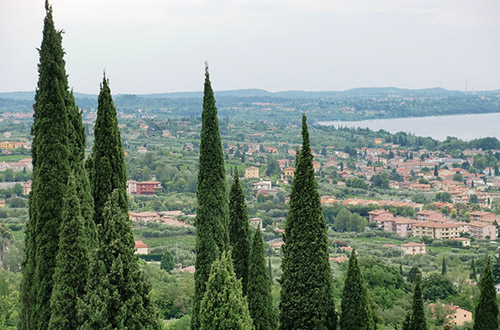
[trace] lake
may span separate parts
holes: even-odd
[[[369,120],[357,121],[337,121],[319,122],[320,125],[334,126],[336,127],[340,126],[367,128],[376,131],[382,129],[394,133],[402,131],[425,137],[429,136],[438,140],[445,140],[447,136],[457,137],[463,140],[468,140],[486,137],[495,137],[500,139],[500,113],[491,113],[487,114],[478,114],[456,115],[442,116],[420,117]]]

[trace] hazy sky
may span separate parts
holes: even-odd
[[[467,79],[469,89],[482,90],[500,89],[500,0],[202,0],[52,0],[56,27],[65,31],[63,42],[70,84],[78,92],[97,93],[104,68],[107,72],[113,93],[147,93],[201,90],[203,82],[203,62],[209,61],[213,87],[217,90],[259,88],[270,90],[343,90],[355,87],[390,86],[409,88],[440,87],[463,90]],[[41,41],[44,10],[44,0],[0,0],[0,91],[34,90],[37,79],[38,48]]]

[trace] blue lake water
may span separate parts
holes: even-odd
[[[356,121],[338,121],[318,122],[322,125],[355,127],[366,128],[376,131],[382,129],[394,133],[402,131],[425,137],[429,136],[438,140],[445,140],[447,136],[457,137],[464,140],[468,140],[485,137],[495,137],[500,139],[500,113],[491,113],[489,114],[477,114],[457,115],[441,116],[419,117],[388,119],[383,119]]]

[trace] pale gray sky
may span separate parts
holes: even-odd
[[[203,62],[209,60],[213,84],[216,90],[259,88],[270,90],[343,90],[356,87],[373,87],[392,86],[406,88],[440,87],[463,90],[466,79],[470,89],[481,90],[500,89],[500,0],[152,0],[52,0],[56,27],[65,31],[63,43],[71,86],[78,92],[97,93],[104,67],[109,77],[113,93],[148,93],[201,90],[203,82]],[[0,0],[0,91],[32,90],[36,87],[38,54],[35,48],[40,46],[44,12],[44,0]]]

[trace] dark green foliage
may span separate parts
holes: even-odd
[[[50,303],[51,311],[51,316],[49,325],[49,329],[69,330],[78,328],[78,320],[75,316],[77,313],[77,299],[84,296],[89,264],[89,257],[84,225],[85,221],[81,214],[80,202],[77,194],[75,178],[71,173],[68,184],[68,189],[64,201],[62,215],[62,221],[60,231],[59,249],[56,259],[56,266],[54,274],[54,283],[52,295]]]
[[[199,329],[200,325],[199,313],[200,309],[200,304],[205,292],[205,286],[209,276],[211,264],[227,249],[229,244],[228,225],[228,201],[226,191],[224,160],[214,95],[209,77],[208,66],[206,66],[202,117],[202,126],[200,138],[199,170],[197,192],[197,214],[195,223],[197,230],[196,242],[195,279],[195,295],[193,301],[192,326],[193,330]]]
[[[408,312],[406,315],[405,319],[402,325],[402,330],[410,330],[411,320],[411,314]]]
[[[494,278],[494,283],[496,284],[500,283],[500,258],[498,257],[494,257],[492,264],[492,270]],[[474,267],[474,279],[476,279],[476,275],[475,264]],[[471,277],[472,279],[472,275],[471,273]],[[471,267],[472,269],[472,264]]]
[[[238,279],[241,279],[242,283],[243,294],[246,295],[247,290],[249,256],[250,251],[249,227],[247,210],[245,202],[245,198],[238,177],[238,171],[235,171],[234,180],[230,190],[229,199],[229,236],[235,273]]]
[[[476,275],[477,271],[476,270],[474,258],[472,258],[471,263],[471,270],[470,279],[476,281],[477,281],[477,277]]]
[[[69,122],[70,126],[69,133],[69,139],[71,152],[70,155],[70,166],[75,175],[77,195],[79,198],[81,211],[84,221],[85,235],[89,241],[89,246],[95,247],[97,243],[97,231],[94,219],[94,203],[88,173],[85,167],[85,150],[86,142],[85,127],[83,126],[81,113],[76,105],[73,94],[68,94],[67,106],[69,110]]]
[[[94,130],[94,143],[90,157],[88,161],[89,167],[90,181],[95,208],[94,219],[96,225],[103,224],[103,209],[111,194],[116,189],[118,189],[118,202],[120,207],[124,212],[128,212],[128,207],[126,191],[126,172],[124,158],[124,153],[116,113],[116,109],[112,98],[108,80],[105,75],[101,84],[98,99],[97,117]]]
[[[441,275],[445,276],[447,272],[446,259],[447,258],[443,257],[442,262]]]
[[[29,206],[30,210],[30,217],[26,232],[26,254],[23,273],[23,282],[21,286],[22,314],[20,329],[47,329],[51,312],[49,301],[52,293],[53,283],[52,279],[56,262],[56,257],[58,249],[59,230],[62,219],[62,201],[65,194],[70,170],[69,160],[70,154],[68,135],[68,113],[65,102],[69,92],[66,88],[67,82],[61,32],[55,30],[52,14],[52,10],[46,1],[46,16],[44,21],[43,40],[39,51],[40,57],[40,62],[38,66],[39,77],[34,106],[34,121],[32,129],[33,140],[32,147],[33,176],[32,193]]]
[[[258,228],[253,238],[249,261],[248,284],[248,293],[247,291],[248,304],[251,317],[256,330],[272,330],[276,329],[276,314],[273,305],[271,291],[271,285],[265,260],[262,234]]]
[[[169,250],[166,250],[161,259],[160,268],[165,270],[165,271],[169,272],[173,270],[175,266],[174,258],[172,254]]]
[[[273,276],[271,264],[271,257],[269,254],[268,261],[268,268],[270,284],[272,285],[273,283]]]
[[[86,288],[87,292],[79,308],[82,322],[81,330],[118,329],[161,329],[155,311],[149,296],[149,285],[145,282],[142,270],[139,268],[138,257],[134,253],[134,241],[131,225],[128,214],[124,212],[120,203],[119,191],[115,190],[110,197],[104,208],[102,228],[98,247],[93,256],[90,266],[90,273]]]
[[[415,283],[418,276],[421,276],[421,272],[420,271],[417,267],[413,266],[410,270],[410,271],[407,278],[408,282],[413,283]]]
[[[201,303],[200,314],[200,330],[211,330],[215,329],[222,330],[250,330],[254,329],[249,313],[247,301],[243,295],[240,281],[236,279],[230,255],[226,256],[224,251],[221,258],[213,262],[211,269],[209,278],[206,284],[206,291]]]
[[[349,266],[345,282],[341,305],[340,326],[340,330],[373,330],[375,327],[371,309],[369,303],[366,290],[356,256],[355,250],[353,249],[349,262]]]
[[[456,291],[453,285],[453,283],[444,276],[438,273],[434,273],[425,278],[422,282],[422,288],[423,298],[427,300],[435,301],[439,299],[446,299],[448,296],[456,294]]]
[[[424,308],[423,303],[421,287],[421,276],[419,275],[416,279],[412,307],[412,312],[410,325],[409,330],[426,330],[427,327]]]
[[[287,215],[284,240],[282,265],[283,273],[281,277],[280,329],[336,329],[336,317],[332,295],[332,283],[331,272],[328,257],[328,247],[326,231],[326,223],[323,217],[313,166],[313,156],[311,152],[306,118],[303,114],[302,123],[302,136],[303,140],[302,149],[298,152],[295,173],[290,196],[289,211]]]
[[[492,272],[490,258],[488,257],[481,277],[479,286],[481,291],[478,304],[476,306],[474,317],[474,330],[496,330],[499,328],[498,317],[498,313],[499,313],[494,284],[494,280]]]

